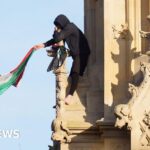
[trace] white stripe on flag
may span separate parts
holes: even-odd
[[[0,76],[0,85],[1,85],[8,82],[12,77],[13,74],[12,73],[8,73],[8,74]]]

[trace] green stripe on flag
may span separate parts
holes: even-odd
[[[0,82],[0,95],[4,93],[10,86],[14,84],[20,75],[24,70],[27,64],[27,63],[32,55],[34,51],[32,51],[32,52],[27,58],[18,68],[15,72],[12,72],[12,77],[9,79],[11,80],[9,80],[5,83],[1,84]]]

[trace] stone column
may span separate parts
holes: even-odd
[[[88,119],[93,125],[96,120],[97,120],[104,117],[104,29],[104,19],[103,0],[85,0],[85,10],[84,8],[85,16],[85,33],[89,43],[91,51],[90,60],[89,58],[87,76],[88,76],[89,88],[87,92],[87,100],[86,98],[87,108],[86,107]]]
[[[113,122],[115,118],[114,113],[114,105],[115,105],[121,101],[125,101],[126,97],[127,82],[126,71],[127,73],[126,62],[127,56],[126,51],[127,53],[126,46],[126,37],[128,30],[127,32],[126,19],[126,1],[124,0],[118,0],[120,1],[112,0],[104,0],[104,108],[105,106],[104,113],[104,120],[106,121]]]
[[[71,141],[70,137],[69,136],[71,133],[67,127],[67,123],[64,117],[65,111],[64,103],[64,99],[66,96],[66,91],[68,83],[67,80],[67,75],[65,66],[65,62],[64,62],[61,67],[60,67],[56,70],[54,70],[54,73],[56,77],[56,107],[55,105],[56,111],[56,119],[53,120],[52,125],[52,131],[53,131],[52,135],[52,139],[54,142],[54,149],[59,150],[60,150],[61,143],[67,143]],[[48,51],[48,56],[52,57],[56,57],[56,53],[52,50],[53,51]]]

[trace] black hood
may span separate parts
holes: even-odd
[[[69,23],[70,23],[69,19],[64,15],[60,14],[62,15],[59,15],[55,18],[54,23],[56,26],[60,26],[62,29]]]

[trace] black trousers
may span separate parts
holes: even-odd
[[[88,62],[89,54],[81,54],[79,55],[71,57],[73,58],[73,62],[70,74],[71,80],[71,84],[69,92],[70,95],[73,95],[75,90],[77,89],[78,82],[79,78],[79,76],[83,76],[84,72]]]

